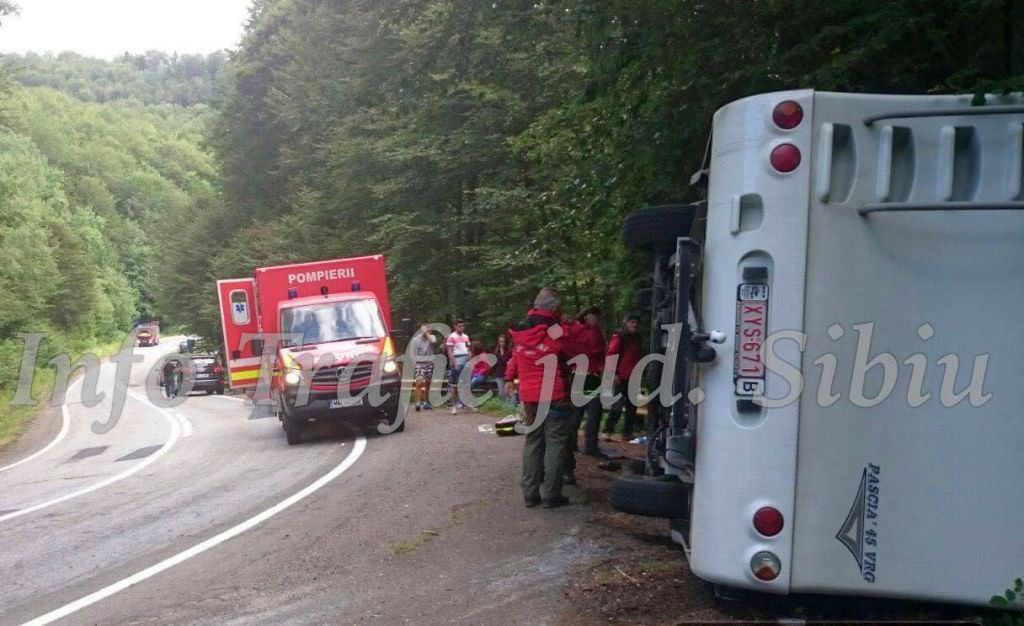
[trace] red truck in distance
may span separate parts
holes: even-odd
[[[160,341],[160,324],[156,321],[139,322],[136,326],[136,342],[139,347],[149,347],[158,345]]]
[[[305,426],[311,422],[368,420],[375,418],[394,424],[399,418],[401,375],[394,344],[384,257],[376,255],[255,269],[253,278],[218,280],[219,301],[230,388],[255,389],[259,380],[263,340],[244,342],[244,337],[285,335],[275,352],[269,397],[286,433],[288,444],[301,443]],[[373,397],[387,397],[385,401],[374,407]]]

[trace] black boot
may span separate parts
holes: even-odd
[[[550,499],[545,499],[543,502],[543,507],[546,509],[550,509],[559,507],[564,506],[570,504],[570,503],[567,497],[561,495]]]

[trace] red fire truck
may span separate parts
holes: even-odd
[[[230,388],[256,391],[261,373],[261,356],[267,341],[277,340],[269,389],[270,399],[291,445],[301,443],[305,424],[318,421],[352,421],[377,417],[392,425],[398,418],[401,376],[393,339],[384,257],[378,255],[255,269],[253,278],[219,280],[218,287],[223,336]]]

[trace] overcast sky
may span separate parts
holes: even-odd
[[[68,50],[95,57],[112,58],[126,51],[139,52],[150,50],[185,53],[207,53],[235,46],[240,39],[250,0],[14,0],[21,7],[20,16],[8,17],[0,28],[0,52],[58,52]]]

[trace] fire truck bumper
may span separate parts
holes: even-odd
[[[390,418],[396,415],[399,408],[401,379],[396,376],[383,378],[381,382],[352,392],[351,397],[339,398],[337,394],[311,391],[307,400],[304,404],[299,401],[294,391],[287,391],[283,401],[284,417],[294,420],[311,422],[316,421],[347,421],[385,416]]]

